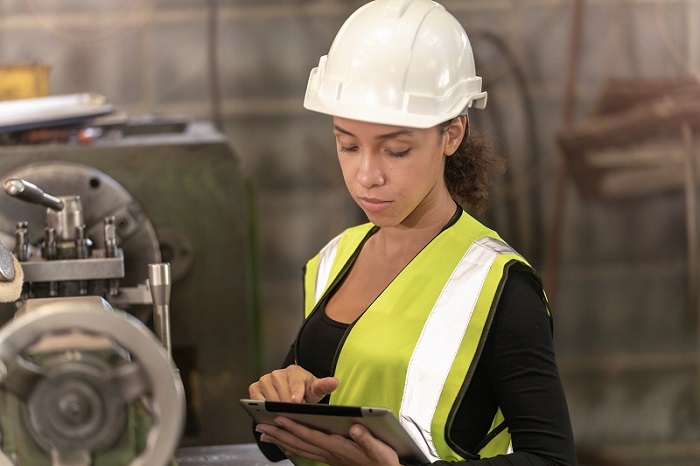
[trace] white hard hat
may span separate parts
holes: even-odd
[[[485,108],[488,93],[481,91],[481,78],[476,76],[473,52],[467,35],[460,23],[440,5],[428,0],[375,0],[361,7],[349,17],[339,31],[327,55],[321,56],[318,67],[311,70],[303,107],[316,112],[362,121],[418,128],[428,128],[465,113],[468,107]]]

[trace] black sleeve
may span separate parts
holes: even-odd
[[[433,464],[448,465],[460,464],[477,466],[576,466],[576,453],[567,405],[553,350],[551,318],[543,301],[540,282],[528,268],[520,264],[511,266],[477,370],[484,373],[491,391],[506,420],[506,424],[511,434],[514,453],[491,458],[452,463],[440,461]]]

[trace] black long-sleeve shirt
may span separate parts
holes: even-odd
[[[566,400],[556,364],[553,347],[551,321],[541,297],[541,285],[529,269],[522,264],[514,264],[510,268],[484,348],[466,393],[459,406],[448,436],[464,451],[475,453],[490,427],[498,407],[502,410],[511,436],[514,453],[483,459],[474,458],[458,463],[439,461],[433,465],[508,466],[570,466],[576,464],[576,455]],[[319,378],[331,375],[332,360],[347,325],[333,321],[319,309],[306,325],[298,340],[298,363]],[[285,456],[273,445],[258,442],[262,451],[272,461],[282,460]],[[295,348],[291,347],[282,367],[294,364]]]

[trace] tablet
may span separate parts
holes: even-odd
[[[364,407],[317,404],[307,404],[240,399],[241,404],[257,423],[268,424],[274,424],[274,418],[280,416],[288,418],[306,426],[331,434],[336,434],[349,437],[348,431],[353,424],[360,424],[366,427],[373,435],[393,448],[398,454],[400,461],[412,463],[431,463],[425,455],[402,426],[399,421],[389,409],[378,407]]]

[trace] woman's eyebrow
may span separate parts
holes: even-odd
[[[412,135],[413,131],[409,129],[402,129],[396,131],[376,136],[375,139],[382,140],[390,139],[405,135]],[[339,125],[334,125],[334,129],[338,132],[350,136],[355,137],[355,135],[348,131],[338,126]]]

